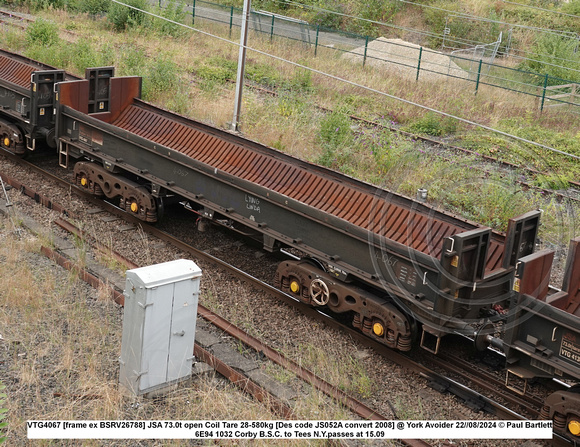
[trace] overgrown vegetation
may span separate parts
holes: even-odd
[[[27,28],[26,35],[26,40],[30,48],[31,47],[49,47],[56,44],[60,41],[58,26],[53,22],[40,18]]]
[[[148,4],[146,0],[127,0],[125,4],[139,9],[135,9],[127,7],[114,2],[109,9],[107,15],[108,20],[112,25],[115,30],[120,32],[132,27],[136,27],[144,23],[145,19],[145,14],[139,10],[148,10]]]
[[[388,188],[413,196],[416,188],[429,186],[431,201],[500,229],[515,210],[509,209],[509,196],[520,198],[518,191],[504,186],[512,180],[502,179],[502,191],[498,192],[491,186],[480,187],[490,199],[489,205],[475,203],[479,198],[472,188],[452,188],[454,184],[485,182],[491,178],[474,160],[469,168],[459,163],[452,169],[446,154],[426,154],[416,142],[376,129],[362,129],[348,117],[352,114],[375,120],[386,113],[385,123],[415,134],[448,139],[479,154],[493,156],[517,165],[527,166],[546,173],[526,179],[540,187],[563,188],[568,180],[580,179],[580,168],[577,160],[496,134],[467,127],[451,118],[400,103],[330,81],[308,70],[287,65],[250,52],[246,65],[246,80],[257,86],[275,90],[277,97],[256,96],[246,89],[243,128],[247,135],[276,148]],[[8,44],[22,47],[27,56],[82,74],[86,66],[115,65],[118,75],[140,75],[144,77],[143,96],[179,113],[195,116],[222,126],[229,121],[233,89],[237,68],[237,48],[188,32],[172,23],[121,7],[106,18],[82,22],[77,16],[74,28],[92,36],[107,35],[106,39],[78,39],[76,43],[63,40],[60,29],[70,28],[71,20],[63,13],[56,21],[40,20],[28,29],[24,42],[9,32],[2,39]],[[252,36],[252,45],[294,60],[300,52],[297,62],[371,85],[376,89],[439,109],[572,154],[580,155],[580,135],[575,125],[578,118],[565,112],[539,114],[532,102],[518,103],[521,98],[481,86],[477,96],[452,82],[432,84],[411,82],[383,76],[381,72],[347,64],[333,53],[316,57],[293,41],[273,41]],[[174,1],[161,10],[153,6],[154,12],[178,22],[191,20],[184,13],[184,4]],[[212,33],[229,35],[227,27],[206,24]],[[318,104],[329,106],[334,112],[322,112],[314,107]],[[523,206],[540,206],[531,198],[520,202]],[[346,3],[341,6],[347,11],[353,10],[354,4]],[[330,10],[331,5],[318,2],[317,7]],[[292,14],[292,4],[284,4],[283,9]],[[267,1],[254,7],[273,8]],[[135,4],[146,10],[147,4]],[[493,12],[497,18],[502,11]]]
[[[261,95],[245,89],[242,129],[247,136],[304,159],[310,160],[411,197],[419,187],[429,190],[429,203],[498,229],[504,229],[509,218],[535,208],[545,209],[541,239],[562,245],[579,233],[577,211],[572,205],[532,191],[524,191],[517,182],[523,180],[545,187],[564,189],[567,181],[580,179],[580,168],[577,160],[487,132],[478,131],[424,110],[324,78],[251,52],[246,68],[247,79],[256,85],[277,91],[277,96]],[[46,277],[36,278],[18,255],[26,252],[25,247],[15,245],[2,255],[7,262],[0,263],[0,285],[8,291],[0,293],[0,305],[11,312],[0,315],[0,323],[10,331],[2,335],[19,341],[27,354],[20,363],[10,364],[10,371],[20,382],[19,388],[33,408],[11,407],[9,430],[16,430],[29,415],[28,411],[61,419],[86,418],[104,419],[147,418],[172,419],[177,412],[184,418],[228,418],[232,406],[249,410],[241,416],[248,419],[264,417],[259,408],[249,407],[244,398],[226,404],[215,400],[220,391],[207,382],[159,404],[139,401],[135,406],[127,405],[115,390],[116,381],[109,376],[118,358],[111,346],[118,346],[119,327],[115,310],[102,303],[83,303],[68,307],[59,292],[75,291],[80,286],[72,279],[65,284]],[[178,32],[149,17],[112,6],[106,19],[67,15],[54,9],[59,4],[73,12],[82,11],[95,15],[107,5],[98,3],[45,1],[32,4],[42,17],[24,33],[8,30],[0,36],[1,46],[82,75],[86,66],[115,65],[117,75],[142,75],[144,99],[221,127],[231,118],[233,86],[225,81],[234,79],[237,67],[237,47],[205,36]],[[539,113],[534,103],[520,102],[522,98],[482,87],[477,96],[454,83],[418,83],[406,81],[378,70],[352,66],[335,55],[315,57],[302,45],[254,37],[253,46],[397,96],[458,115],[573,154],[580,155],[580,135],[577,116],[564,111]],[[341,356],[339,362],[316,349],[293,346],[307,363],[346,389],[367,397],[377,388],[361,363]],[[448,139],[477,152],[471,157],[424,147],[421,143],[379,127],[363,126],[349,118],[353,114],[418,133]],[[40,377],[51,377],[53,386],[73,396],[103,391],[103,399],[88,401],[32,398],[39,394]],[[523,171],[501,172],[488,164],[483,164],[478,154],[492,155],[515,164],[546,171],[545,175],[530,177]],[[228,39],[228,30],[213,24],[195,25]],[[183,21],[181,3],[174,3],[166,14]],[[92,340],[77,335],[88,327],[99,336]],[[58,341],[59,350],[38,342],[41,333],[50,342]],[[252,324],[253,312],[248,311],[243,326],[259,332]],[[338,18],[319,10],[321,24]],[[344,11],[356,13],[354,1],[341,4]],[[213,304],[228,312],[229,307],[216,295]],[[317,411],[324,412],[327,405],[323,399],[313,404]],[[320,1],[315,4],[332,9],[337,3]],[[30,295],[30,284],[38,285],[39,295]],[[66,36],[63,31],[75,28],[76,36]],[[335,112],[325,112],[314,106],[324,105]],[[55,357],[56,365],[47,365],[46,358]],[[17,270],[1,271],[7,266],[18,266]],[[384,10],[378,5],[376,15],[382,17]],[[67,322],[57,329],[51,322]],[[131,0],[141,7],[147,6],[140,0]],[[89,369],[80,359],[89,359]],[[107,361],[100,364],[103,351]],[[285,12],[292,6],[282,3]],[[106,315],[93,316],[94,310]]]
[[[8,410],[5,406],[7,396],[4,391],[6,387],[3,384],[0,380],[0,445],[6,441],[6,437],[4,432],[7,426],[7,422],[4,421],[7,415]]]
[[[122,328],[122,312],[120,308],[69,273],[54,266],[51,262],[38,254],[39,240],[29,235],[22,239],[16,238],[0,221],[0,258],[4,261],[0,265],[0,322],[5,349],[0,350],[0,361],[3,366],[3,381],[9,391],[10,401],[6,401],[5,389],[0,383],[0,444],[7,437],[12,445],[26,445],[26,421],[32,419],[73,420],[144,420],[228,420],[234,417],[243,420],[267,420],[275,417],[267,410],[267,406],[253,400],[233,386],[214,381],[211,375],[181,385],[163,398],[151,399],[125,396],[118,387],[118,359]],[[321,419],[347,419],[342,409],[328,402],[323,395],[312,393],[307,400],[301,398],[297,412],[305,419],[316,410]],[[168,440],[163,445],[185,445],[182,441]],[[329,357],[335,364],[343,363]],[[111,445],[123,445],[110,440]],[[144,445],[158,445],[147,441]]]
[[[580,82],[580,56],[578,39],[574,36],[566,36],[551,34],[543,34],[538,38],[533,47],[534,57],[525,61],[522,66],[538,73],[544,73],[559,79],[552,81],[553,84],[561,84],[562,80]],[[544,79],[538,79],[539,83]]]
[[[159,32],[161,35],[165,35],[173,37],[180,37],[186,33],[186,29],[180,26],[179,23],[184,23],[186,14],[185,9],[185,2],[183,1],[170,0],[162,7],[157,6],[154,10],[154,13],[168,20],[165,20],[156,18],[152,18],[152,24],[155,30]]]

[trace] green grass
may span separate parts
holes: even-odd
[[[443,138],[483,155],[490,155],[520,166],[533,168],[546,173],[535,178],[525,174],[525,180],[540,187],[563,188],[567,181],[580,178],[580,164],[574,159],[494,133],[475,129],[449,118],[338,82],[249,51],[246,69],[247,79],[253,83],[276,91],[277,98],[245,90],[242,114],[242,130],[248,137],[307,160],[312,161],[372,183],[411,196],[420,188],[427,188],[432,203],[496,228],[504,228],[511,213],[525,212],[542,201],[521,190],[515,182],[521,173],[505,176],[484,172],[491,167],[478,167],[478,160],[432,154],[419,143],[376,128],[362,126],[348,117],[352,114],[398,126],[413,133]],[[181,113],[224,127],[231,119],[234,88],[228,81],[235,79],[237,64],[237,47],[194,33],[172,35],[155,26],[133,24],[124,32],[117,34],[107,20],[86,20],[62,13],[51,16],[61,30],[75,23],[75,33],[89,37],[70,44],[61,33],[57,44],[45,45],[34,39],[19,39],[12,32],[0,38],[29,56],[82,74],[84,65],[116,65],[118,75],[142,75],[144,98]],[[475,97],[470,87],[462,89],[452,83],[426,84],[384,76],[380,71],[347,64],[333,52],[326,57],[322,51],[316,57],[297,42],[251,36],[253,46],[391,94],[460,116],[572,154],[580,154],[580,135],[577,129],[577,117],[568,113],[548,111],[540,115],[533,101],[518,102],[521,97],[482,86]],[[228,27],[207,24],[208,31],[229,37]],[[321,112],[314,105],[325,105],[335,112]],[[170,13],[179,15],[179,5],[175,4]]]

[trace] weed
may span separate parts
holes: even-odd
[[[26,39],[24,35],[20,32],[15,30],[9,29],[4,29],[2,33],[0,33],[0,42],[2,42],[2,46],[7,49],[11,49],[14,50],[19,49],[23,47]]]
[[[94,50],[92,45],[90,41],[86,40],[79,40],[75,45],[75,50],[72,51],[77,55],[72,60],[73,64],[77,71],[81,73],[88,67],[93,67],[100,66],[106,64],[101,64],[101,53]]]
[[[48,47],[57,44],[60,39],[58,34],[59,32],[58,27],[56,23],[39,18],[39,19],[29,25],[26,31],[26,41],[29,47],[34,46]]]
[[[5,404],[7,397],[6,393],[4,391],[6,387],[5,387],[0,380],[0,445],[6,441],[6,437],[4,431],[8,424],[4,420],[6,417],[8,410],[5,406]]]
[[[119,61],[116,67],[117,73],[118,75],[127,76],[133,76],[141,74],[145,71],[147,64],[147,57],[143,49],[129,44],[127,44],[122,46],[120,51],[118,51],[117,57]]]
[[[556,190],[566,190],[569,186],[569,179],[565,176],[561,174],[555,173],[549,174],[539,174],[536,178],[533,184],[541,188]]]
[[[560,78],[553,80],[554,85],[560,84],[564,84],[563,80],[578,82],[580,81],[580,75],[576,68],[580,62],[580,55],[577,51],[578,45],[577,39],[571,37],[553,34],[543,34],[536,42],[533,50],[535,55],[533,59],[528,59],[522,64],[522,68],[526,68],[539,73],[548,73],[551,77]],[[537,81],[538,85],[542,85],[543,79],[539,78]]]
[[[107,18],[113,27],[113,29],[120,32],[132,27],[139,26],[144,22],[145,17],[144,13],[135,9],[124,6],[114,2],[108,10]],[[146,0],[127,0],[125,4],[145,11],[148,9]]]
[[[63,9],[65,6],[65,0],[29,0],[26,2],[33,11],[51,10],[56,9]]]
[[[349,116],[347,114],[340,112],[332,112],[328,114],[321,120],[320,127],[319,137],[322,143],[328,147],[334,149],[340,146],[351,144],[353,137],[353,133],[350,127],[351,123]]]
[[[143,97],[148,100],[155,98],[166,92],[175,92],[180,85],[178,69],[177,65],[169,58],[160,58],[155,60],[153,64],[149,66],[143,84]]]
[[[410,132],[424,135],[439,136],[444,135],[444,128],[439,117],[435,114],[430,112],[426,114],[422,117],[405,128],[407,130]]]
[[[81,12],[87,13],[94,16],[105,13],[109,10],[112,4],[111,0],[78,0],[75,5],[71,8],[71,1],[69,0],[67,4],[68,7],[74,10]]]
[[[178,37],[183,36],[186,32],[186,28],[178,25],[178,23],[183,23],[186,15],[185,4],[183,1],[169,0],[167,4],[163,7],[157,7],[155,13],[169,20],[165,20],[157,18],[152,19],[154,29],[163,35],[168,35],[174,37]]]
[[[422,401],[421,397],[417,397],[417,405],[411,405],[407,402],[403,401],[399,398],[396,399],[394,405],[395,406],[398,419],[405,420],[419,420],[424,419],[423,411],[422,406]]]
[[[235,79],[236,77],[237,63],[220,57],[214,57],[207,59],[205,63],[196,68],[195,73],[201,79],[209,83],[217,83],[222,84],[229,80]]]
[[[271,88],[277,87],[282,84],[281,77],[278,71],[273,66],[269,64],[254,63],[246,65],[245,74],[245,78],[256,83],[256,84]]]
[[[312,72],[305,69],[300,68],[295,71],[293,77],[288,81],[284,83],[284,88],[295,91],[305,92],[309,92],[313,89],[312,82]]]
[[[295,378],[296,380],[296,375],[291,371],[276,364],[269,361],[266,365],[265,370],[268,375],[272,377],[277,381],[283,384],[287,384],[291,383]]]

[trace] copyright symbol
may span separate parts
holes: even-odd
[[[399,422],[397,423],[397,427],[399,430],[403,430],[404,428],[404,424],[403,422]]]
[[[500,427],[498,428],[504,428],[505,424],[504,422],[499,422],[498,426]]]

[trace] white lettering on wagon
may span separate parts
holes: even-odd
[[[562,357],[578,363],[580,363],[580,346],[577,341],[575,335],[571,333],[565,333],[562,339],[560,350],[560,357]]]
[[[253,196],[246,194],[245,195],[246,208],[249,210],[256,211],[254,212],[260,213],[260,200],[257,198]]]

